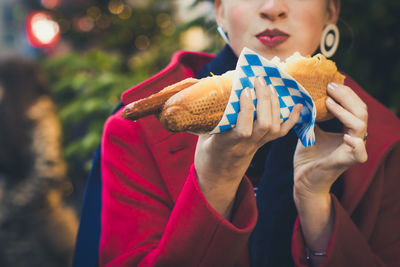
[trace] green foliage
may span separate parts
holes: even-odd
[[[205,25],[202,18],[184,25],[174,25],[171,14],[165,13],[170,9],[151,6],[147,9],[134,9],[135,16],[125,20],[114,18],[118,23],[110,27],[110,29],[101,33],[91,32],[86,35],[75,33],[71,33],[63,36],[77,48],[72,52],[60,57],[42,59],[41,62],[50,79],[52,96],[58,107],[58,112],[63,128],[63,148],[65,158],[68,164],[69,176],[76,187],[82,187],[91,166],[91,160],[94,152],[101,139],[102,130],[105,120],[120,101],[120,96],[123,91],[145,80],[166,66],[169,62],[172,54],[181,49],[180,42],[180,36],[189,28],[196,25]],[[139,49],[133,44],[135,36],[148,36],[149,44],[145,49]],[[146,17],[148,21],[155,20],[151,25],[144,26],[140,23],[142,17]],[[117,37],[126,35],[127,31],[132,38],[128,39]],[[80,47],[93,47],[84,53]],[[155,21],[158,16],[158,27]],[[149,17],[153,10],[154,14]],[[163,24],[163,20],[168,22]]]
[[[121,56],[117,54],[106,53],[98,50],[94,50],[83,54],[73,53],[54,59],[46,59],[41,62],[49,76],[52,87],[52,95],[58,107],[59,116],[63,127],[64,147],[64,153],[70,169],[71,175],[74,179],[82,179],[87,173],[92,155],[100,141],[102,131],[102,127],[107,117],[119,102],[119,97],[123,90],[127,89],[145,78],[143,73],[139,72],[135,75],[132,75],[130,70],[122,64]]]

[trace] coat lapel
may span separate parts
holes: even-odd
[[[148,116],[137,121],[142,124],[143,136],[146,140],[157,164],[160,172],[160,175],[163,179],[173,202],[175,202],[187,176],[190,167],[194,159],[194,153],[197,140],[197,136],[187,133],[174,133],[168,132],[154,116]],[[128,90],[122,96],[122,101],[126,104],[151,95],[161,90],[165,87],[180,81],[186,78],[192,77],[206,64],[216,56],[209,54],[182,51],[175,53],[169,65],[162,71],[151,78]]]

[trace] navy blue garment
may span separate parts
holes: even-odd
[[[298,139],[293,129],[285,136],[269,143],[260,148],[254,157],[246,173],[251,178],[261,176],[255,187],[258,212],[258,221],[249,241],[249,246],[251,262],[252,266],[273,267],[280,267],[293,266],[294,264],[291,254],[291,243],[292,233],[297,212],[293,198],[293,158]],[[229,46],[225,46],[225,48],[209,63],[200,71],[198,78],[210,76],[210,73],[217,74],[221,74],[229,70],[235,70],[238,58]],[[324,130],[334,132],[341,132],[342,126],[338,120],[331,120],[318,125]],[[338,179],[332,187],[332,191],[340,200],[342,189],[342,180]]]
[[[269,150],[266,158],[262,177],[256,186],[257,187],[256,196],[257,207],[259,215],[256,226],[251,235],[249,242],[250,253],[252,266],[264,266],[268,267],[279,266],[294,266],[293,259],[291,253],[291,242],[293,231],[294,223],[297,216],[297,211],[294,203],[293,194],[294,179],[293,176],[293,159],[298,137],[292,129],[287,135],[269,143]],[[340,132],[344,126],[336,119],[317,124],[321,129],[331,132]],[[343,191],[342,189],[343,183],[340,177],[332,186],[331,191],[340,200]]]
[[[297,214],[293,199],[293,157],[297,142],[297,136],[294,131],[291,131],[285,136],[270,142],[270,147],[266,158],[262,177],[257,185],[256,197],[257,207],[259,214],[258,220],[255,228],[250,238],[249,245],[251,253],[252,266],[293,266],[294,264],[291,255],[291,240],[294,223]]]
[[[101,229],[101,165],[100,144],[96,150],[92,163],[92,167],[87,180],[82,206],[80,222],[74,254],[73,267],[93,267],[98,266],[99,249],[99,245]],[[120,109],[124,103],[120,103],[113,112],[114,113]]]
[[[230,70],[235,70],[238,59],[230,47],[230,46],[226,45],[216,56],[216,57],[202,68],[196,76],[198,79],[210,76],[213,74],[218,75],[220,75]]]

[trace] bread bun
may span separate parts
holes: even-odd
[[[122,112],[122,116],[126,119],[132,120],[134,121],[140,118],[150,115],[159,114],[164,104],[170,97],[174,95],[180,91],[193,85],[199,82],[199,80],[194,78],[188,78],[169,86],[158,92],[148,97],[131,103],[125,106]]]
[[[317,113],[316,120],[318,122],[324,121],[333,118],[333,114],[329,113],[326,107],[327,91],[327,85],[331,82],[342,84],[344,83],[345,76],[338,72],[336,65],[333,61],[326,59],[322,54],[318,54],[313,57],[305,58],[291,57],[286,60],[286,64],[283,69],[307,90],[310,94],[315,104]]]
[[[198,83],[172,96],[165,104],[159,117],[162,124],[169,130],[175,132],[179,132],[186,131],[198,133],[208,132],[215,128],[221,119],[228,102],[232,86],[234,71],[230,71],[220,76],[216,75],[204,78]]]

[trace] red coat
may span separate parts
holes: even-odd
[[[197,183],[193,162],[197,136],[186,133],[173,134],[165,130],[153,115],[134,122],[123,120],[119,111],[109,118],[105,125],[102,142],[102,174],[103,184],[102,229],[100,245],[100,266],[249,266],[248,239],[257,219],[257,209],[252,184],[247,178],[243,179],[238,191],[232,222],[226,220],[210,207],[202,194]],[[400,266],[400,164],[400,122],[395,116],[367,94],[352,79],[346,78],[346,84],[355,90],[369,107],[369,135],[367,145],[369,158],[366,163],[353,167],[345,173],[343,196],[340,203],[333,195],[335,216],[333,232],[329,245],[326,266]],[[202,66],[212,59],[213,55],[202,53],[179,52],[175,54],[167,68],[148,80],[125,92],[122,97],[123,103],[129,103],[158,91],[164,87],[188,77],[194,76]],[[295,226],[292,245],[292,254],[297,265],[306,266],[303,238],[297,221]]]

